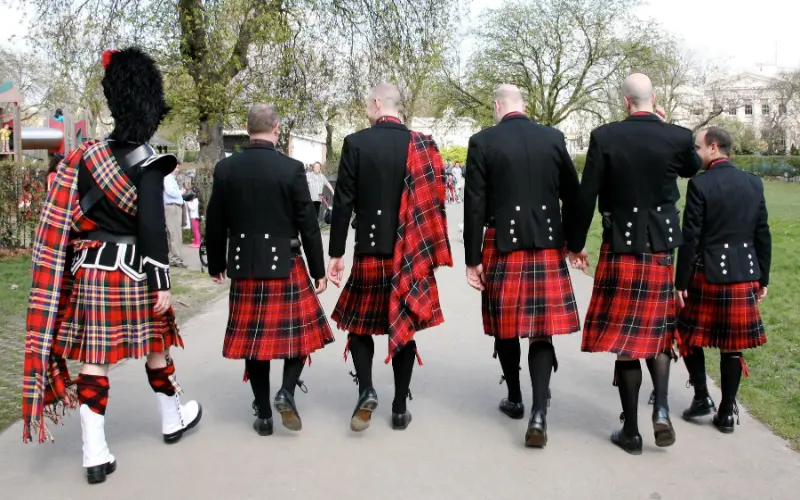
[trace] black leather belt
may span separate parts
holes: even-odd
[[[112,243],[134,245],[137,243],[137,237],[133,235],[120,235],[101,230],[94,230],[96,231],[91,231],[86,235],[86,239],[94,241],[98,241]]]

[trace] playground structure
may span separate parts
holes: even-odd
[[[63,154],[88,139],[88,127],[87,120],[72,121],[69,117],[64,116],[62,121],[57,120],[51,116],[44,120],[44,127],[22,127],[20,112],[20,105],[24,100],[21,94],[11,81],[0,84],[0,103],[12,103],[12,118],[8,121],[4,116],[0,121],[0,127],[9,124],[13,131],[12,151],[8,153],[0,153],[0,161],[3,155],[13,155],[16,164],[22,165],[23,159],[23,150],[47,150],[49,154]],[[73,132],[65,134],[65,130]]]

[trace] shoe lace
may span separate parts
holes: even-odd
[[[254,416],[258,416],[259,414],[259,407],[257,401],[254,400],[252,404],[252,408],[254,412]]]
[[[648,405],[654,405],[655,403],[655,391],[652,391],[649,398]]]
[[[733,408],[733,413],[736,417],[736,421],[737,425],[740,425],[739,416],[739,410],[738,405],[736,401],[734,401]]]
[[[358,387],[359,383],[359,382],[357,374],[350,370],[349,375],[353,377],[353,381]]]
[[[505,381],[506,379],[504,375],[501,375],[499,383],[499,385],[502,385]]]
[[[619,418],[620,423],[623,424],[625,423],[625,417],[624,412],[621,412]]]
[[[409,387],[408,392],[408,398],[409,400],[413,400],[413,396],[411,391]]]
[[[297,383],[298,388],[304,393],[308,394],[308,389],[304,382],[302,380],[298,380]]]

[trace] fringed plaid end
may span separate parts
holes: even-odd
[[[26,420],[23,427],[23,442],[26,443],[33,441],[34,430],[38,434],[37,439],[38,445],[47,441],[54,442],[54,438],[50,432],[45,420],[48,419],[55,425],[63,425],[64,417],[68,416],[69,412],[78,406],[77,384],[72,384],[64,390],[62,399],[44,404],[42,418],[35,420]]]
[[[749,374],[745,360],[745,359],[741,356],[739,357],[742,369],[742,373],[744,377],[745,378],[749,378]]]
[[[348,336],[345,346],[343,354],[343,358],[345,362],[347,361],[350,343],[350,337]]]

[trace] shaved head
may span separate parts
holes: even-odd
[[[654,95],[652,83],[649,77],[641,73],[635,73],[628,76],[625,80],[622,86],[623,95],[628,102],[629,106],[642,111],[652,111],[654,102]]]
[[[517,86],[509,84],[504,84],[497,87],[494,93],[494,113],[495,121],[498,122],[508,113],[515,112],[524,113],[525,108],[525,104],[520,90]]]
[[[249,135],[270,133],[274,130],[279,121],[279,117],[275,106],[271,104],[255,103],[249,108],[247,116],[247,127]]]
[[[397,118],[401,102],[401,96],[398,88],[394,85],[387,83],[380,83],[371,90],[368,95],[366,100],[367,116],[372,125],[381,117],[388,116]]]

